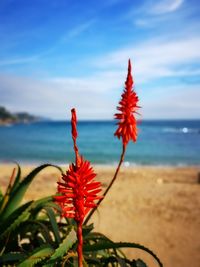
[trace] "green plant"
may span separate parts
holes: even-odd
[[[61,212],[60,207],[54,203],[52,196],[34,201],[30,201],[22,205],[21,202],[24,194],[30,185],[33,179],[37,178],[37,174],[46,167],[52,166],[56,168],[62,173],[62,170],[57,166],[46,164],[36,168],[21,181],[21,170],[19,166],[16,175],[11,177],[11,181],[4,195],[1,194],[0,206],[2,207],[0,215],[1,220],[0,227],[1,231],[0,236],[0,266],[44,266],[48,267],[53,266],[78,266],[78,257],[76,251],[77,246],[76,227],[74,219],[66,219],[61,222],[58,212]],[[125,266],[146,267],[145,263],[140,259],[136,260],[130,260],[122,253],[121,248],[135,248],[143,250],[153,256],[160,266],[162,265],[156,255],[146,247],[133,243],[119,243],[113,242],[103,234],[94,231],[94,226],[91,224],[83,226],[83,244],[84,266],[94,267],[97,266]],[[14,204],[13,201],[16,201],[16,208]]]
[[[74,219],[66,219],[61,221],[59,214],[61,211],[60,207],[54,202],[52,196],[21,204],[24,195],[39,172],[46,168],[51,166],[58,169],[62,175],[62,170],[57,166],[46,164],[36,168],[21,181],[21,170],[19,164],[17,168],[17,173],[13,172],[5,194],[0,194],[0,205],[1,209],[0,216],[0,266],[44,266],[48,267],[52,266],[78,266],[78,257],[76,251],[77,246],[76,227]],[[163,266],[155,254],[147,248],[138,244],[132,243],[119,243],[113,242],[103,234],[95,232],[93,224],[83,225],[83,253],[84,259],[83,266],[95,267],[96,266],[126,266],[145,267],[146,265],[141,259],[135,260],[130,260],[122,253],[121,248],[135,248],[140,249],[150,254],[157,261],[159,266]]]
[[[96,195],[101,191],[99,182],[94,181],[95,175],[89,163],[79,156],[78,148],[76,142],[77,135],[76,122],[76,110],[72,109],[72,136],[74,143],[74,149],[76,158],[76,162],[72,164],[66,174],[63,173],[61,168],[57,166],[49,164],[42,165],[36,168],[23,179],[21,181],[21,170],[18,164],[17,171],[15,175],[15,168],[12,174],[5,194],[0,193],[0,266],[16,266],[20,267],[31,266],[43,266],[47,267],[60,266],[76,266],[80,267],[111,266],[119,266],[146,267],[147,265],[140,259],[128,259],[121,249],[126,248],[140,249],[149,254],[155,259],[160,267],[162,267],[162,264],[157,256],[149,249],[139,244],[123,242],[114,242],[101,233],[95,232],[93,224],[88,224],[89,220],[96,209],[100,204],[103,198]],[[122,138],[122,152],[119,163],[113,178],[103,195],[105,197],[116,179],[125,155],[126,147],[130,140],[136,141],[137,135],[136,121],[133,113],[136,113],[138,98],[136,94],[132,89],[133,82],[131,74],[131,64],[129,59],[128,74],[125,89],[120,102],[118,109],[121,113],[115,115],[118,120],[118,128],[115,134],[118,138]],[[58,183],[58,191],[60,194],[53,197],[51,196],[41,199],[21,204],[24,195],[33,180],[41,170],[50,166],[57,168],[61,173],[63,181]],[[85,215],[90,211],[88,216],[84,222]],[[58,201],[59,207],[54,201]],[[96,204],[95,200],[99,200]]]
[[[17,172],[15,176],[15,169],[14,169],[7,188],[4,195],[1,192],[0,203],[0,227],[1,231],[0,236],[0,263],[8,264],[9,263],[18,262],[24,258],[33,250],[38,247],[48,243],[53,244],[53,239],[51,235],[51,230],[55,238],[56,242],[60,242],[58,228],[54,214],[54,209],[60,209],[53,201],[53,197],[51,196],[34,201],[30,201],[24,204],[21,204],[24,195],[31,183],[38,173],[47,167],[53,167],[58,169],[62,173],[61,167],[49,164],[45,164],[36,168],[21,180],[21,169],[19,165],[17,167]],[[42,215],[46,210],[46,216]]]
[[[1,233],[0,234],[0,266],[47,266],[77,266],[78,260],[76,251],[77,243],[75,222],[72,218],[61,222],[60,217],[57,212],[61,212],[60,207],[54,203],[52,196],[34,201],[30,201],[22,205],[21,202],[26,191],[36,177],[38,173],[47,167],[51,166],[57,168],[62,174],[62,170],[57,166],[46,164],[36,168],[21,181],[21,170],[19,164],[17,167],[17,174],[13,172],[5,194],[0,194],[0,205],[1,209],[0,216],[1,219],[0,224]],[[156,255],[148,249],[138,244],[130,243],[117,243],[113,242],[103,234],[94,232],[93,224],[83,226],[83,237],[84,241],[83,246],[84,262],[84,266],[130,266],[143,267],[147,265],[139,259],[135,260],[127,259],[120,249],[127,247],[141,249],[147,252],[153,256],[160,266],[162,265]]]

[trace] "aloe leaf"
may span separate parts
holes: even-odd
[[[101,258],[101,262],[100,266],[102,266],[103,263],[103,266],[111,266],[108,264],[112,264],[112,266],[116,266],[115,263],[117,263],[117,266],[126,267],[128,266],[133,267],[147,267],[147,265],[141,260],[140,259],[131,261],[128,259],[119,257],[111,256],[107,258]]]
[[[36,210],[40,210],[47,203],[52,200],[52,199],[51,195],[50,197],[46,197],[38,200],[36,201],[31,201],[26,203],[18,208],[4,220],[1,220],[0,225],[1,233],[5,231],[6,229],[12,225],[14,221],[18,219],[21,214],[26,211],[27,213],[28,211],[32,214]],[[0,238],[1,240],[1,236],[0,234]],[[14,228],[11,229],[14,230]]]
[[[1,188],[0,191],[0,205],[1,207],[1,203],[3,199],[3,194]]]
[[[85,262],[86,260],[90,267],[90,264],[92,264],[92,266],[98,266],[102,267],[102,263],[101,263],[100,259],[98,259],[94,257],[95,258],[91,257],[85,257]]]
[[[4,266],[8,264],[15,263],[15,262],[19,262],[24,256],[24,254],[16,252],[10,252],[12,253],[7,253],[1,256],[0,257],[0,264],[2,264],[1,266],[3,265]]]
[[[41,214],[40,211],[46,207],[51,207],[52,202],[53,198],[53,196],[49,196],[44,198],[43,198],[35,201],[31,211],[31,216],[32,214],[31,218],[35,220],[46,220],[47,218],[47,214],[45,213]]]
[[[44,207],[44,208],[46,211],[50,221],[52,228],[55,238],[55,239],[58,245],[61,241],[60,234],[59,235],[59,230],[56,220],[55,214],[52,209],[48,207]]]
[[[18,207],[24,195],[30,184],[38,173],[45,168],[51,166],[57,168],[62,174],[62,172],[61,168],[55,165],[49,164],[45,164],[36,168],[31,172],[23,179],[12,193],[8,202],[1,215],[2,220],[3,219],[9,216],[13,211],[14,210]]]
[[[17,265],[17,267],[25,267],[29,266],[30,267],[34,266],[38,263],[51,255],[54,251],[54,249],[48,245],[44,246],[43,246],[39,248],[38,248],[31,253],[31,255],[30,255],[23,260],[22,262]]]
[[[42,198],[35,201],[34,201],[32,209],[33,210],[36,212],[38,212],[53,200],[53,197],[52,196],[48,196],[43,198]]]
[[[18,208],[10,217],[8,217],[6,221],[3,222],[3,224],[1,224],[1,229],[0,240],[10,233],[10,232],[15,230],[20,224],[28,219],[30,215],[30,212],[31,206],[33,202],[31,201]]]
[[[134,243],[122,242],[115,242],[117,243],[111,242],[103,242],[101,241],[95,244],[90,245],[88,244],[83,247],[84,252],[89,252],[101,250],[108,249],[127,248],[127,247],[131,248],[135,248],[140,249],[148,253],[156,260],[160,267],[164,267],[163,266],[160,260],[155,254],[154,252],[153,252],[149,249],[139,244]]]
[[[13,231],[23,222],[27,221],[32,213],[34,211],[40,207],[42,208],[46,202],[52,199],[51,197],[48,197],[41,199],[34,202],[32,201],[29,202],[20,207],[11,214],[0,226],[1,229],[0,240],[5,237],[12,231]],[[46,226],[46,225],[36,220],[32,221],[28,221],[29,223],[33,225],[37,225],[40,229],[41,233],[46,241],[47,242],[49,243],[53,243],[51,237],[49,233],[49,229]]]
[[[83,230],[82,228],[83,234],[83,236],[84,238],[89,235],[94,228],[94,225],[92,224],[88,225],[83,225]]]
[[[25,221],[21,224],[19,226],[17,229],[17,233],[21,234],[19,235],[20,239],[18,241],[22,240],[26,240],[26,242],[29,246],[29,247],[33,247],[35,248],[42,245],[47,244],[51,245],[53,248],[54,244],[54,243],[51,237],[51,233],[50,233],[48,228],[49,222],[47,221],[30,220],[30,217],[29,219]],[[24,249],[29,251],[29,248],[27,250],[26,248]],[[22,243],[22,247],[24,248],[23,245]]]
[[[110,239],[101,233],[95,232],[89,232],[85,237],[84,235],[84,240],[87,241],[87,240],[89,241],[93,240],[96,241],[101,240],[108,241],[112,242]]]
[[[32,225],[33,224],[37,225],[40,229],[40,231],[42,235],[48,244],[52,244],[53,246],[53,241],[48,228],[45,224],[39,221],[35,220],[31,220],[29,221]]]
[[[89,267],[87,263],[83,257],[83,267]]]
[[[126,260],[119,257],[109,256],[111,257],[105,258],[102,259],[102,263],[104,263],[104,266],[108,266],[109,263],[113,264],[115,263],[119,263],[119,266],[123,267],[127,267]]]
[[[57,203],[53,202],[50,202],[46,204],[46,206],[57,210],[57,211],[61,213],[62,209],[61,208]],[[53,201],[53,197],[52,195],[52,199]]]
[[[55,266],[54,263],[51,263],[43,265],[43,267],[54,267]]]
[[[126,265],[127,262],[126,259],[120,258],[121,257],[116,257],[117,262],[119,263],[121,267],[127,267],[127,263]]]
[[[18,208],[4,220],[2,220],[0,221],[0,225],[1,233],[13,223],[25,210],[30,210],[31,206],[33,203],[33,201],[30,201],[26,203]]]
[[[54,262],[56,260],[58,260],[63,257],[63,255],[67,253],[72,246],[74,245],[77,240],[76,233],[74,229],[72,227],[69,233],[62,242],[59,246],[55,251],[49,260],[50,261],[46,263],[48,264]]]
[[[141,259],[137,259],[139,260],[136,260],[136,267],[147,267],[147,266]]]
[[[21,169],[19,164],[17,162],[16,164],[18,169],[17,172],[14,183],[13,184],[11,191],[11,193],[14,191],[19,184],[21,175]]]
[[[12,189],[12,182],[14,178],[15,174],[15,168],[14,168],[11,175],[8,183],[7,188],[4,195],[2,200],[1,203],[0,209],[0,213],[3,213],[1,212],[5,210],[4,209],[6,206],[9,200]]]

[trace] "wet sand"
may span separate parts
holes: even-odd
[[[95,223],[95,231],[99,231],[106,235],[115,241],[122,241],[139,243],[150,248],[159,256],[165,267],[200,267],[200,183],[198,183],[198,174],[200,171],[200,167],[130,167],[121,169],[119,176],[108,195],[90,221]],[[41,172],[31,185],[25,196],[24,202],[28,200],[46,196],[55,193],[56,189],[56,182],[59,176],[59,172],[50,167]],[[95,170],[98,174],[98,179],[102,182],[104,189],[111,179],[114,172],[114,167],[96,166]],[[1,187],[4,191],[14,165],[0,164],[0,181]],[[129,248],[126,252],[130,257],[141,258],[151,267],[157,266],[153,259],[144,252]],[[23,174],[28,173],[33,167],[23,166],[22,169]]]

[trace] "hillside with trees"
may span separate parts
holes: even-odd
[[[0,125],[6,125],[16,123],[26,123],[35,121],[39,120],[39,117],[34,116],[27,113],[28,112],[23,112],[13,113],[7,110],[5,107],[1,106],[0,107]]]

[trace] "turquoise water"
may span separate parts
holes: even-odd
[[[200,165],[200,120],[182,120],[178,121],[143,121],[139,126],[139,133],[137,143],[130,143],[128,147],[125,159],[126,164],[153,165]],[[18,124],[7,127],[3,126],[0,127],[0,161],[17,161],[20,163],[36,163],[40,164],[46,162],[63,164],[73,161],[74,157],[72,146],[70,122],[51,121],[49,122],[40,122],[29,124]],[[100,164],[115,164],[118,160],[121,150],[121,142],[113,134],[116,128],[115,122],[82,121],[78,123],[78,130],[79,134],[78,141],[79,150],[82,155],[93,163]]]

